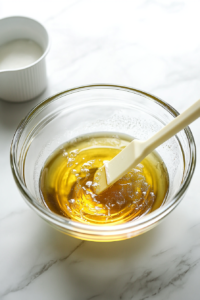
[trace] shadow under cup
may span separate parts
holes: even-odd
[[[155,97],[144,92],[130,88],[110,85],[93,85],[72,89],[54,96],[34,108],[20,124],[14,136],[11,148],[11,165],[13,174],[20,191],[29,205],[44,219],[55,228],[71,236],[82,239],[96,241],[115,241],[130,238],[143,233],[154,227],[162,219],[174,209],[182,199],[188,187],[194,172],[196,160],[196,151],[193,135],[188,127],[160,146],[156,150],[166,165],[169,177],[169,190],[164,203],[160,208],[138,219],[123,224],[110,226],[98,226],[79,223],[60,216],[50,211],[42,202],[39,189],[39,183],[40,173],[46,160],[53,151],[62,144],[81,135],[97,133],[119,133],[128,135],[141,140],[146,140],[171,121],[178,115],[177,111],[167,104]]]

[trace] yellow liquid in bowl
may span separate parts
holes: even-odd
[[[168,189],[169,184],[167,171],[164,163],[155,151],[147,156],[139,165],[100,195],[95,195],[93,178],[97,169],[103,165],[103,161],[110,160],[120,152],[131,140],[124,136],[119,136],[115,137],[112,135],[104,137],[100,135],[95,136],[84,136],[69,142],[58,148],[47,160],[41,173],[40,180],[40,191],[45,205],[52,211],[60,215],[73,220],[88,224],[105,225],[112,225],[121,224],[140,217],[156,209],[162,205],[165,199]]]

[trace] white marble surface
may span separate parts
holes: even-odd
[[[34,213],[24,202],[19,193],[12,177],[9,162],[9,149],[12,137],[19,122],[33,106],[49,96],[72,87],[92,83],[112,83],[130,86],[152,93],[168,102],[181,112],[185,108],[200,97],[200,20],[199,16],[200,4],[199,0],[95,0],[68,0],[46,1],[7,0],[0,2],[0,17],[12,15],[23,15],[33,17],[44,23],[50,33],[52,44],[47,60],[48,66],[48,88],[39,98],[23,104],[12,104],[0,100],[0,201],[1,205],[0,216],[0,299],[6,300],[31,299],[103,300],[132,299],[137,300],[168,299],[173,300],[200,299],[200,182],[200,163],[197,162],[196,172],[185,198],[172,214],[165,219],[159,226],[144,235],[123,242],[107,243],[95,243],[77,240],[60,233],[51,228]],[[197,146],[197,155],[200,151],[200,137],[199,133],[200,119],[191,125]]]

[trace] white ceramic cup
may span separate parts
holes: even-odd
[[[16,16],[12,16],[0,20],[0,46],[11,41],[19,39],[27,39],[31,40],[35,42],[42,48],[43,52],[42,56],[37,60],[33,63],[26,66],[18,69],[0,70],[0,98],[10,101],[16,102],[20,102],[24,101],[29,100],[39,95],[45,89],[47,84],[46,65],[45,58],[50,46],[48,33],[44,26],[37,21],[26,17]]]

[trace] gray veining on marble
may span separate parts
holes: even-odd
[[[199,16],[200,4],[199,0],[100,0],[70,0],[44,1],[9,0],[0,2],[0,17],[12,15],[24,15],[35,18],[44,23],[51,35],[51,50],[47,57],[48,71],[48,87],[44,93],[30,102],[19,104],[10,103],[0,100],[0,170],[1,205],[0,216],[0,299],[5,300],[42,299],[93,300],[147,300],[189,300],[200,300],[200,194],[199,189],[200,165],[198,161],[194,177],[184,200],[159,226],[141,236],[123,242],[101,243],[83,242],[64,235],[54,230],[32,212],[22,199],[13,180],[9,163],[9,149],[13,134],[19,122],[37,103],[56,93],[75,86],[93,83],[111,83],[135,87],[154,94],[174,106],[177,110],[182,111],[200,97],[200,40],[199,36],[200,20]],[[191,127],[197,146],[197,155],[200,150],[199,119]]]

